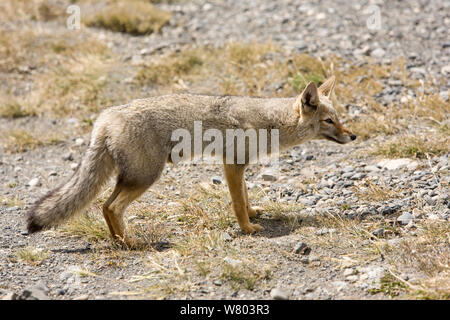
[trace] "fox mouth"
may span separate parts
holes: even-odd
[[[339,144],[345,144],[345,142],[340,141],[333,137],[327,135],[323,135],[327,140],[335,142]]]

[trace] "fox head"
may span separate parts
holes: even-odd
[[[308,130],[307,135],[309,139],[326,139],[341,144],[347,143],[356,139],[355,135],[341,124],[338,118],[338,114],[334,108],[330,98],[335,86],[335,78],[333,75],[318,88],[315,83],[310,82],[298,98],[294,106],[300,115],[301,127]]]

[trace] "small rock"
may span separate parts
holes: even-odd
[[[347,288],[348,286],[348,284],[343,281],[335,281],[333,282],[332,283],[332,284],[337,290],[339,292]]]
[[[417,162],[410,159],[405,158],[402,158],[398,159],[393,159],[395,160],[389,159],[385,159],[379,162],[378,165],[379,166],[388,170],[394,170],[409,166],[418,165],[418,163]]]
[[[294,250],[295,253],[303,255],[307,255],[311,252],[311,248],[308,247],[306,243],[302,242],[299,242],[296,246]]]
[[[344,270],[344,276],[346,277],[354,274],[355,272],[356,271],[352,268],[348,268]]]
[[[449,101],[449,91],[447,90],[448,91],[443,91],[439,92],[439,94],[440,98],[444,100],[445,101]]]
[[[424,68],[416,67],[412,67],[411,69],[410,67],[410,71],[413,73],[417,73],[420,74],[424,76],[426,74],[426,70]]]
[[[79,121],[77,120],[79,119],[74,118],[70,118],[66,120],[67,124],[73,125],[77,125]]]
[[[62,157],[64,161],[72,161],[74,160],[73,155],[72,153],[69,153],[67,154]]]
[[[385,50],[381,48],[378,48],[376,49],[371,52],[371,56],[376,58],[380,58],[384,56],[385,54]]]
[[[317,232],[316,230],[316,235],[324,235],[330,232],[329,231],[327,228],[323,228],[319,229]]]
[[[222,184],[222,180],[221,177],[217,176],[214,176],[212,179],[212,183],[216,185],[218,185]]]
[[[372,172],[376,172],[381,170],[381,167],[374,165],[368,165],[364,167],[364,170],[367,171]]]
[[[283,289],[279,288],[275,288],[271,290],[270,295],[272,299],[277,300],[288,300],[289,298],[289,294]]]
[[[31,180],[28,183],[29,186],[32,187],[41,186],[42,184],[39,179],[40,178],[35,178]]]
[[[234,268],[240,265],[241,263],[242,265],[242,261],[234,259],[227,257],[226,258],[225,256],[224,261],[230,265]]]
[[[16,293],[12,292],[8,292],[7,294],[3,296],[1,300],[16,300],[18,296],[17,295]]]
[[[403,225],[406,225],[412,221],[414,217],[413,215],[407,212],[405,212],[397,218],[397,221]]]
[[[356,275],[351,275],[347,277],[346,276],[346,280],[351,282],[355,282],[360,278]]]
[[[81,295],[74,298],[73,300],[87,300],[89,299],[89,295],[85,294],[83,295]]]
[[[231,241],[233,240],[231,236],[226,232],[224,232],[223,235],[223,239],[226,241]]]
[[[384,228],[380,228],[375,230],[371,233],[375,236],[379,238],[384,236]]]
[[[266,171],[261,174],[262,179],[265,181],[275,181],[277,180],[277,176],[276,173],[270,170],[271,171]]]
[[[447,65],[441,68],[441,73],[444,75],[450,75],[450,65]]]
[[[49,300],[51,299],[47,296],[46,291],[47,289],[43,287],[44,286],[38,283],[37,285],[29,288],[24,289],[17,299],[18,300]]]
[[[404,96],[400,98],[400,102],[403,104],[404,104],[408,103],[409,99],[405,96]]]
[[[84,144],[84,140],[81,138],[77,138],[75,141],[75,145],[78,146],[80,146]]]

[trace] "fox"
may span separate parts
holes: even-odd
[[[107,225],[113,239],[133,248],[136,244],[136,240],[129,230],[124,220],[124,213],[129,205],[140,196],[159,179],[166,164],[173,162],[171,152],[176,142],[171,140],[172,132],[181,127],[193,133],[193,123],[201,119],[204,129],[213,128],[222,132],[229,128],[279,130],[279,152],[308,141],[324,139],[340,144],[345,144],[356,139],[355,135],[341,124],[331,98],[336,82],[335,76],[331,76],[319,88],[314,82],[310,82],[299,96],[286,98],[265,98],[238,96],[220,96],[189,94],[171,94],[135,100],[127,104],[107,108],[100,113],[93,126],[88,147],[77,168],[69,180],[46,194],[34,203],[27,213],[26,222],[29,235],[61,224],[88,206],[111,177],[115,178],[116,183],[112,193],[103,205],[102,212]],[[264,230],[262,226],[249,220],[262,212],[261,208],[251,206],[244,174],[251,158],[247,155],[243,163],[224,161],[223,168],[231,199],[231,205],[240,228],[244,233],[251,234]]]

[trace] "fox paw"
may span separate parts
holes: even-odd
[[[248,216],[250,217],[254,217],[259,214],[263,212],[263,208],[261,207],[256,206],[254,207],[250,207],[248,210]]]
[[[258,232],[264,230],[264,228],[258,224],[253,224],[249,223],[248,225],[241,226],[242,231],[249,234],[254,234],[252,233]]]
[[[133,236],[127,235],[122,238],[117,236],[116,237],[115,239],[117,244],[119,245],[124,249],[132,250],[138,248],[138,242],[136,238]]]

